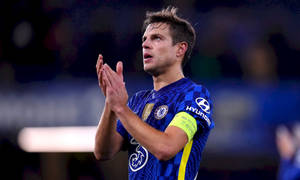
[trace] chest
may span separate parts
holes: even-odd
[[[142,99],[133,106],[132,109],[142,120],[151,126],[161,131],[164,131],[167,127],[175,115],[176,111],[178,95],[177,94],[173,94],[171,95],[167,95],[156,97],[147,97]]]

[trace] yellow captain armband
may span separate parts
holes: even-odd
[[[170,123],[169,126],[174,126],[178,127],[184,131],[187,135],[188,137],[188,141],[190,141],[193,137],[197,130],[197,124],[195,118],[189,114],[185,112],[180,112],[178,113],[177,113]]]

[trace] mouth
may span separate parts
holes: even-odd
[[[153,56],[148,53],[144,53],[143,58],[145,63],[149,62],[153,57]]]

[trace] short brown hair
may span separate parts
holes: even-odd
[[[185,42],[188,44],[188,48],[182,62],[182,68],[186,63],[191,55],[192,49],[193,49],[196,37],[195,31],[191,24],[186,20],[181,18],[182,17],[177,16],[177,8],[170,6],[167,7],[167,8],[157,12],[147,12],[146,14],[146,18],[143,25],[142,31],[144,32],[149,24],[156,23],[165,23],[169,25],[170,26],[169,28],[172,39],[174,45],[179,42]]]

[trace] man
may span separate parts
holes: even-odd
[[[129,179],[196,179],[200,163],[201,155],[210,131],[214,126],[212,119],[212,104],[209,93],[203,86],[195,84],[190,80],[184,77],[182,67],[190,56],[195,39],[195,32],[190,23],[176,15],[177,8],[169,7],[158,12],[147,13],[144,23],[142,42],[144,70],[152,76],[154,88],[153,90],[141,91],[137,93],[127,102],[128,97],[123,78],[123,67],[122,62],[118,62],[114,72],[107,64],[103,64],[103,58],[100,54],[98,60],[96,67],[100,86],[106,98],[105,105],[98,127],[95,139],[95,149],[94,153],[97,159],[110,159],[118,152],[122,149],[127,149],[129,156]]]
[[[282,125],[277,128],[276,135],[276,143],[277,147],[280,157],[280,164],[278,174],[278,179],[281,180],[299,180],[300,178],[300,123],[295,123],[297,124],[293,125],[292,131],[289,131],[289,130],[286,126]]]

